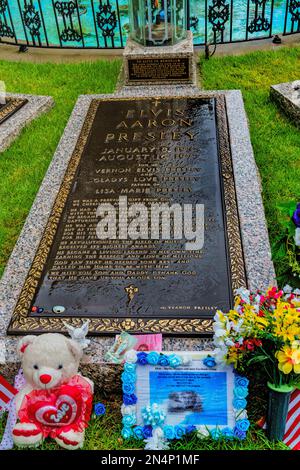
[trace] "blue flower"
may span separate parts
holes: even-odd
[[[129,383],[123,383],[122,388],[122,389],[124,393],[124,394],[129,395],[130,395],[134,394],[135,390],[135,384],[131,382]]]
[[[206,367],[211,368],[215,367],[216,365],[216,361],[214,357],[208,355],[203,361],[203,363]]]
[[[248,419],[244,418],[246,419],[241,419],[236,421],[236,425],[235,427],[240,431],[246,432],[249,428],[250,427],[250,423]]]
[[[149,364],[152,365],[157,365],[159,361],[160,355],[158,352],[152,351],[153,352],[148,353],[147,359]]]
[[[143,431],[143,427],[141,426],[136,426],[133,430],[133,434],[136,439],[142,439],[144,438]]]
[[[128,438],[132,437],[133,433],[131,428],[129,427],[124,427],[121,432],[122,437],[125,439],[130,439]]]
[[[123,402],[126,406],[131,405],[135,405],[137,402],[137,398],[135,394],[124,394],[123,397]]]
[[[158,364],[161,366],[169,366],[169,360],[167,356],[162,354],[161,354],[159,358]]]
[[[245,377],[240,376],[236,375],[235,378],[235,385],[239,387],[248,387],[249,384],[249,380]]]
[[[180,425],[176,425],[174,428],[175,436],[176,439],[180,439],[184,436],[186,431],[184,426]]]
[[[163,427],[163,430],[165,438],[171,440],[175,438],[175,431],[173,426],[167,425]]]
[[[94,408],[94,412],[96,416],[100,416],[105,414],[106,410],[106,409],[105,405],[99,402],[95,404]]]
[[[239,439],[242,440],[244,440],[246,437],[246,432],[244,431],[239,430],[235,425],[234,432],[234,436]]]
[[[234,391],[234,396],[239,399],[242,399],[247,397],[248,395],[248,388],[246,387],[237,386],[236,388],[235,386],[233,393]]]
[[[136,364],[132,363],[130,363],[126,362],[124,365],[124,371],[127,372],[131,373],[135,373],[136,369]]]
[[[228,427],[226,427],[221,430],[221,432],[222,436],[226,439],[228,440],[232,440],[234,438],[234,434],[233,430]]]
[[[136,416],[134,415],[124,415],[122,419],[122,423],[124,426],[125,427],[130,427],[136,424]]]
[[[246,408],[247,402],[245,398],[234,398],[233,401],[233,407],[238,410]]]
[[[211,438],[214,440],[218,440],[222,435],[221,431],[219,430],[221,429],[215,428],[210,431]]]
[[[190,434],[196,431],[197,430],[196,426],[192,425],[188,425],[186,428],[186,434]]]
[[[172,355],[168,356],[169,363],[171,367],[175,368],[181,365],[182,363],[182,359],[178,356],[175,354],[170,354]]]
[[[148,439],[148,438],[152,437],[152,426],[148,425],[145,425],[142,429],[142,431],[144,439]]]
[[[142,365],[146,365],[148,363],[147,358],[147,353],[143,352],[139,352],[138,354],[137,352],[137,362]]]

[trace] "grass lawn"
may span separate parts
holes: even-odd
[[[5,80],[8,91],[52,95],[56,102],[55,108],[31,124],[8,150],[0,156],[0,272],[2,272],[19,234],[78,95],[84,93],[108,93],[113,92],[120,66],[120,60],[113,61],[101,61],[91,64],[33,64],[0,62],[0,80]],[[288,48],[271,52],[257,52],[246,56],[217,58],[201,62],[202,85],[207,89],[242,89],[250,124],[251,134],[256,160],[262,176],[263,194],[271,240],[274,241],[281,231],[277,218],[276,207],[278,203],[299,197],[300,191],[300,133],[277,109],[269,100],[269,88],[271,84],[299,79],[300,59],[300,48]],[[87,432],[85,449],[120,449],[137,448],[141,445],[136,441],[123,442],[120,433],[121,428],[119,411],[120,403],[113,401],[106,402],[104,396],[96,399],[107,403],[108,407],[106,416],[93,420]],[[183,449],[287,449],[282,443],[273,444],[267,441],[263,432],[253,424],[246,441],[239,443],[235,441],[214,441],[210,439],[200,440],[195,437],[172,443],[172,449]],[[255,407],[249,412],[253,423],[260,416]],[[277,273],[284,272],[284,259],[276,265]],[[256,393],[252,393],[249,403],[257,403]],[[43,445],[45,449],[57,448],[50,442]],[[4,427],[4,418],[0,422],[0,438]]]

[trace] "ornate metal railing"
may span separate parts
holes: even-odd
[[[73,0],[67,1],[45,0],[0,0],[0,42],[22,46],[64,48],[123,48],[129,31],[127,0]],[[195,45],[235,42],[269,38],[276,34],[286,35],[300,33],[300,0],[188,0],[188,28],[193,31]],[[153,0],[153,6],[155,11],[155,0]]]

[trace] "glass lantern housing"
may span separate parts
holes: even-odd
[[[145,46],[162,46],[173,45],[186,38],[187,33],[186,29],[187,21],[187,0],[129,0],[130,30],[130,35],[133,40]]]

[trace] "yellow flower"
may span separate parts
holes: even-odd
[[[279,370],[283,372],[284,374],[288,374],[293,371],[297,374],[300,374],[300,349],[293,349],[289,347],[284,347],[284,348],[276,353],[276,357],[277,357],[279,363],[278,366]]]

